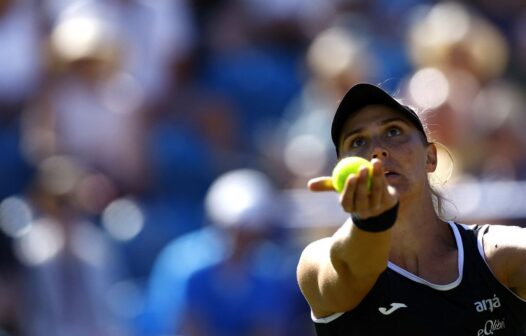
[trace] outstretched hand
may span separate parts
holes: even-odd
[[[391,208],[398,202],[398,195],[395,189],[387,183],[381,161],[377,159],[372,159],[373,171],[371,187],[368,186],[368,168],[362,167],[357,175],[350,175],[346,182],[343,190],[340,195],[340,203],[344,211],[354,214],[363,219],[371,217],[377,216]],[[308,189],[315,192],[332,191],[336,191],[334,187],[330,176],[323,176],[314,178],[308,181]]]

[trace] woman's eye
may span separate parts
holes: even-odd
[[[367,142],[362,138],[357,138],[355,139],[351,142],[351,146],[352,148],[356,148],[364,145]]]
[[[401,130],[400,129],[396,127],[393,127],[388,129],[387,134],[389,137],[396,136],[401,134]]]

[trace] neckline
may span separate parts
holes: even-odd
[[[427,286],[437,290],[444,291],[450,290],[457,287],[461,283],[463,276],[464,255],[464,251],[462,239],[459,232],[458,228],[452,221],[448,221],[448,225],[449,224],[454,235],[458,253],[457,259],[458,269],[458,277],[453,281],[447,284],[442,285],[433,283],[422,278],[406,270],[395,264],[388,260],[388,268],[413,281]]]

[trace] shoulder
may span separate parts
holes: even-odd
[[[306,280],[312,276],[315,276],[319,267],[322,262],[330,257],[330,249],[332,242],[331,238],[323,238],[313,242],[306,246],[302,252],[298,263],[297,270],[297,276],[301,286],[305,283],[301,280]]]
[[[332,241],[330,237],[325,237],[327,238],[322,238],[312,242],[306,246],[302,252],[301,258],[307,257],[311,257],[316,254],[321,251],[319,250],[324,250],[330,247]]]
[[[514,249],[526,249],[526,242],[525,238],[526,232],[526,228],[518,226],[494,224],[486,224],[482,225],[476,224],[469,225],[456,223],[458,226],[474,235],[478,239],[479,243],[483,249],[486,259],[500,254],[513,252]]]
[[[520,293],[522,297],[526,296],[523,292],[526,287],[526,273],[523,266],[526,262],[526,229],[518,226],[498,225],[488,225],[481,238],[485,256],[490,267],[497,278],[510,289],[516,288]]]
[[[330,251],[332,243],[332,238],[323,238],[309,244],[303,251],[300,258],[297,269],[297,280],[301,291],[306,300],[311,308],[312,312],[316,314],[317,317],[326,316],[337,310],[327,309],[327,299],[324,293],[328,282],[327,278],[334,280],[334,272],[329,272],[331,263],[330,258]]]
[[[526,229],[518,226],[500,225],[488,225],[486,230],[484,230],[482,238],[483,245],[486,257],[489,259],[498,259],[504,256],[509,257],[526,250]]]

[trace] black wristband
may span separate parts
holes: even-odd
[[[393,226],[397,218],[398,211],[399,205],[398,201],[395,206],[377,216],[364,219],[360,219],[357,215],[351,214],[353,224],[357,226],[361,230],[374,233],[379,232],[385,231]]]

